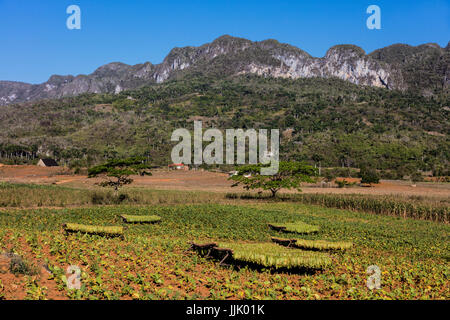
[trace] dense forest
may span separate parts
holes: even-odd
[[[191,75],[182,79],[170,81],[116,94],[85,94],[75,97],[10,105],[0,108],[0,161],[6,163],[35,163],[39,157],[50,156],[72,167],[90,166],[107,159],[135,156],[146,156],[154,165],[167,165],[170,161],[170,152],[173,144],[170,139],[173,130],[179,128],[193,128],[193,120],[203,120],[203,128],[279,128],[282,133],[280,155],[283,160],[302,160],[324,167],[358,168],[371,167],[380,170],[387,178],[399,178],[417,171],[431,171],[436,175],[449,175],[450,144],[448,139],[450,106],[448,94],[425,96],[417,94],[357,85],[337,79],[312,78],[295,80],[267,78],[250,75],[225,77],[221,79]]]

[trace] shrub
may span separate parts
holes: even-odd
[[[361,183],[366,184],[378,184],[380,179],[379,175],[375,169],[369,168],[362,168],[360,172]]]
[[[17,275],[34,275],[38,273],[36,269],[36,268],[19,256],[14,254],[12,254],[12,255],[9,266],[9,270],[12,274]]]
[[[345,179],[343,180],[335,180],[335,182],[338,186],[338,188],[351,187],[356,185],[356,183],[355,182],[351,182],[351,183],[347,181]]]
[[[424,181],[424,179],[422,175],[419,171],[414,172],[411,176],[411,181],[414,182],[420,182]]]
[[[106,204],[105,200],[106,196],[107,195],[103,192],[95,192],[91,193],[91,203],[95,205],[104,204]]]
[[[91,203],[95,205],[116,204],[120,204],[126,202],[136,202],[137,200],[136,198],[132,198],[129,194],[125,193],[121,193],[117,195],[111,192],[107,192],[95,191],[90,194],[91,199]]]

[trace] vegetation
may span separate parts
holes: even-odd
[[[60,295],[72,299],[450,299],[447,264],[449,257],[448,238],[449,226],[441,223],[375,215],[294,203],[283,203],[279,201],[247,203],[241,201],[233,205],[204,204],[198,205],[181,205],[120,206],[50,209],[5,209],[0,213],[0,250],[11,250],[35,263],[40,259],[44,259],[52,273],[51,279],[44,283],[38,278],[32,283],[22,276],[17,279],[18,287],[14,292],[4,291],[5,298],[10,299],[21,292],[30,299],[51,298]],[[205,259],[187,250],[189,241],[193,239],[236,245],[247,243],[269,243],[278,233],[266,227],[269,222],[282,224],[300,219],[306,223],[320,227],[321,235],[310,234],[302,237],[306,240],[347,241],[355,244],[344,252],[329,253],[334,262],[322,271],[311,273],[286,272],[281,269],[276,272],[245,267],[237,269],[220,266],[217,261]],[[160,224],[138,224],[124,230],[125,240],[78,233],[65,236],[61,231],[61,224],[67,221],[80,224],[104,226],[116,224],[118,215],[126,212],[139,215],[155,214],[163,218]],[[81,290],[69,290],[64,282],[65,272],[69,264],[81,267]],[[369,290],[366,286],[366,268],[375,263],[382,271],[382,286],[380,290]],[[0,273],[4,286],[8,286]]]
[[[269,243],[244,243],[246,244],[225,242],[219,244],[220,247],[229,248],[233,251],[233,259],[244,262],[255,264],[269,268],[271,267],[277,269],[283,268],[290,269],[300,268],[315,269],[321,269],[331,265],[331,258],[326,254],[300,250],[292,250]]]
[[[302,182],[313,182],[312,176],[317,175],[317,170],[311,166],[302,163],[282,161],[278,163],[278,169],[275,174],[269,175],[262,175],[260,170],[267,169],[268,165],[264,165],[260,164],[256,165],[246,165],[238,168],[237,174],[229,178],[235,182],[232,186],[234,187],[242,184],[246,190],[256,189],[269,190],[274,198],[277,192],[282,189],[295,189],[300,190],[300,186]]]
[[[411,176],[411,180],[413,183],[420,182],[424,180],[422,174],[419,172],[414,172]]]
[[[172,204],[215,203],[223,201],[224,197],[221,193],[190,191],[162,190],[150,190],[142,188],[134,188],[130,186],[125,186],[118,196],[111,191],[96,187],[92,189],[83,189],[73,188],[57,185],[41,185],[27,184],[5,183],[0,182],[0,207],[62,207],[96,205],[133,204]]]
[[[125,187],[124,191],[128,196],[120,203],[125,204],[155,205],[165,204],[230,203],[237,199],[288,201],[319,205],[324,207],[344,209],[355,211],[367,212],[377,214],[428,220],[447,223],[450,221],[450,202],[446,199],[429,197],[405,196],[384,196],[349,194],[283,194],[274,199],[270,198],[263,194],[237,193],[229,193],[225,195],[219,193],[192,191],[150,190],[139,188],[129,188]],[[79,189],[60,186],[46,186],[22,184],[0,183],[0,207],[62,207],[96,205],[110,205],[117,204],[117,198],[110,191],[94,189]]]
[[[36,275],[38,272],[37,268],[28,262],[26,261],[21,257],[17,255],[12,253],[4,255],[10,258],[9,267],[9,271],[13,274],[17,276],[18,275],[30,275],[28,276]]]
[[[412,197],[388,196],[377,196],[353,194],[286,194],[277,198],[277,201],[286,201],[299,202],[307,204],[314,204],[326,207],[344,209],[356,211],[368,212],[376,214],[396,216],[406,218],[422,219],[447,223],[450,221],[450,203],[445,200],[423,200]],[[250,194],[227,194],[227,198],[254,199],[268,199],[267,196]]]
[[[78,233],[76,232],[84,233],[100,235],[105,236],[123,236],[123,228],[119,226],[99,226],[85,225],[73,223],[67,223],[63,225],[65,232],[70,233]]]
[[[334,181],[335,183],[338,187],[338,188],[342,188],[351,187],[355,186],[357,184],[354,182],[349,182],[345,179],[341,179],[343,180],[336,180]]]
[[[87,167],[113,159],[140,156],[151,159],[154,165],[167,165],[173,143],[169,141],[172,130],[182,127],[193,129],[192,119],[201,119],[205,126],[222,129],[231,128],[279,128],[282,133],[280,154],[282,161],[306,161],[313,166],[319,158],[321,167],[361,168],[365,166],[377,169],[383,176],[388,174],[393,178],[402,178],[418,170],[432,171],[437,175],[446,175],[449,167],[449,124],[448,96],[440,95],[425,97],[411,92],[405,93],[384,89],[358,86],[336,79],[275,79],[247,75],[249,76],[212,78],[198,77],[172,81],[118,94],[85,94],[77,97],[42,101],[2,107],[0,126],[9,129],[0,133],[0,161],[7,163],[20,163],[37,161],[40,152],[49,153],[61,163],[69,165],[74,168]]]
[[[88,170],[88,177],[91,178],[96,177],[100,175],[104,175],[108,180],[98,184],[101,186],[106,187],[113,187],[116,192],[117,192],[119,188],[125,185],[133,183],[133,179],[129,178],[130,175],[152,175],[149,171],[146,170],[150,168],[151,165],[145,164],[145,159],[141,158],[127,158],[129,159],[113,160],[108,161],[104,164],[93,167]]]
[[[273,237],[272,241],[281,245],[308,250],[344,250],[349,249],[354,245],[350,242],[340,241],[311,240],[299,239],[289,239],[277,238]]]
[[[327,183],[345,187],[354,185],[348,178],[361,177],[361,184],[376,184],[381,179],[410,179],[414,184],[430,174],[446,182],[450,177],[449,95],[440,75],[444,75],[449,51],[429,45],[415,48],[393,46],[371,53],[372,58],[392,64],[401,70],[411,90],[407,92],[360,86],[336,79],[276,79],[250,75],[228,76],[233,67],[227,57],[217,57],[207,71],[199,69],[184,75],[182,70],[169,81],[115,94],[85,94],[75,97],[26,103],[1,107],[0,125],[8,130],[0,131],[0,162],[9,164],[36,163],[39,157],[48,154],[79,174],[88,168],[88,176],[105,178],[99,185],[113,188],[115,192],[94,186],[88,189],[20,184],[0,183],[0,300],[21,297],[34,299],[216,299],[450,299],[450,285],[448,280],[450,200],[442,198],[345,194],[283,194],[279,190],[299,190],[303,182],[314,182],[320,174]],[[193,120],[202,120],[205,128],[281,129],[280,168],[274,176],[261,175],[262,164],[241,166],[231,179],[235,184],[259,193],[227,194],[208,192],[157,191],[131,187],[132,175],[150,174],[151,165],[167,165],[173,144],[169,135],[177,128],[193,129]],[[220,262],[192,253],[193,241],[212,244],[216,250],[224,250]],[[378,291],[367,288],[367,266],[380,267],[382,287]],[[80,267],[81,289],[69,290],[66,271],[69,266]],[[272,65],[278,62],[260,50],[246,50],[236,56],[245,59],[247,54]],[[203,165],[205,169],[233,170],[231,166]],[[232,265],[224,264],[226,257],[237,263]],[[15,275],[13,286],[9,272]],[[49,272],[39,273],[42,266]]]
[[[370,184],[368,185],[374,184],[378,184],[380,179],[380,178],[376,170],[372,168],[364,168],[360,170],[361,183],[366,184]]]
[[[161,222],[161,217],[154,215],[145,215],[147,216],[139,215],[125,215],[127,214],[121,215],[121,217],[126,223],[156,223]]]
[[[319,231],[319,227],[311,225],[308,224],[301,221],[295,221],[297,222],[278,224],[270,223],[269,226],[273,229],[277,231],[280,231],[293,233],[304,234],[315,233]]]
[[[449,86],[445,82],[445,73],[450,62],[450,44],[445,48],[440,48],[437,44],[428,43],[416,47],[404,44],[396,44],[376,50],[368,56],[388,63],[394,67],[400,69],[405,80],[407,81],[410,91],[421,92],[424,94],[436,93],[437,94],[444,92],[449,93]]]

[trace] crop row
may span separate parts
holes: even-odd
[[[433,221],[447,223],[449,222],[450,207],[445,204],[440,204],[421,202],[417,202],[406,199],[396,199],[389,197],[379,197],[360,195],[317,194],[298,194],[292,195],[282,195],[274,201],[292,201],[323,206],[325,207],[368,212],[376,214],[395,216]],[[247,193],[242,194],[227,194],[226,198],[255,199],[270,199],[268,197]]]

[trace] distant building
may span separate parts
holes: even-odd
[[[53,167],[58,166],[58,163],[53,159],[51,159],[47,158],[49,159],[40,159],[37,165],[41,167]]]
[[[172,164],[168,165],[168,169],[171,170],[185,170],[185,171],[189,170],[189,167],[188,166],[183,164],[184,163],[179,163],[181,164]]]

